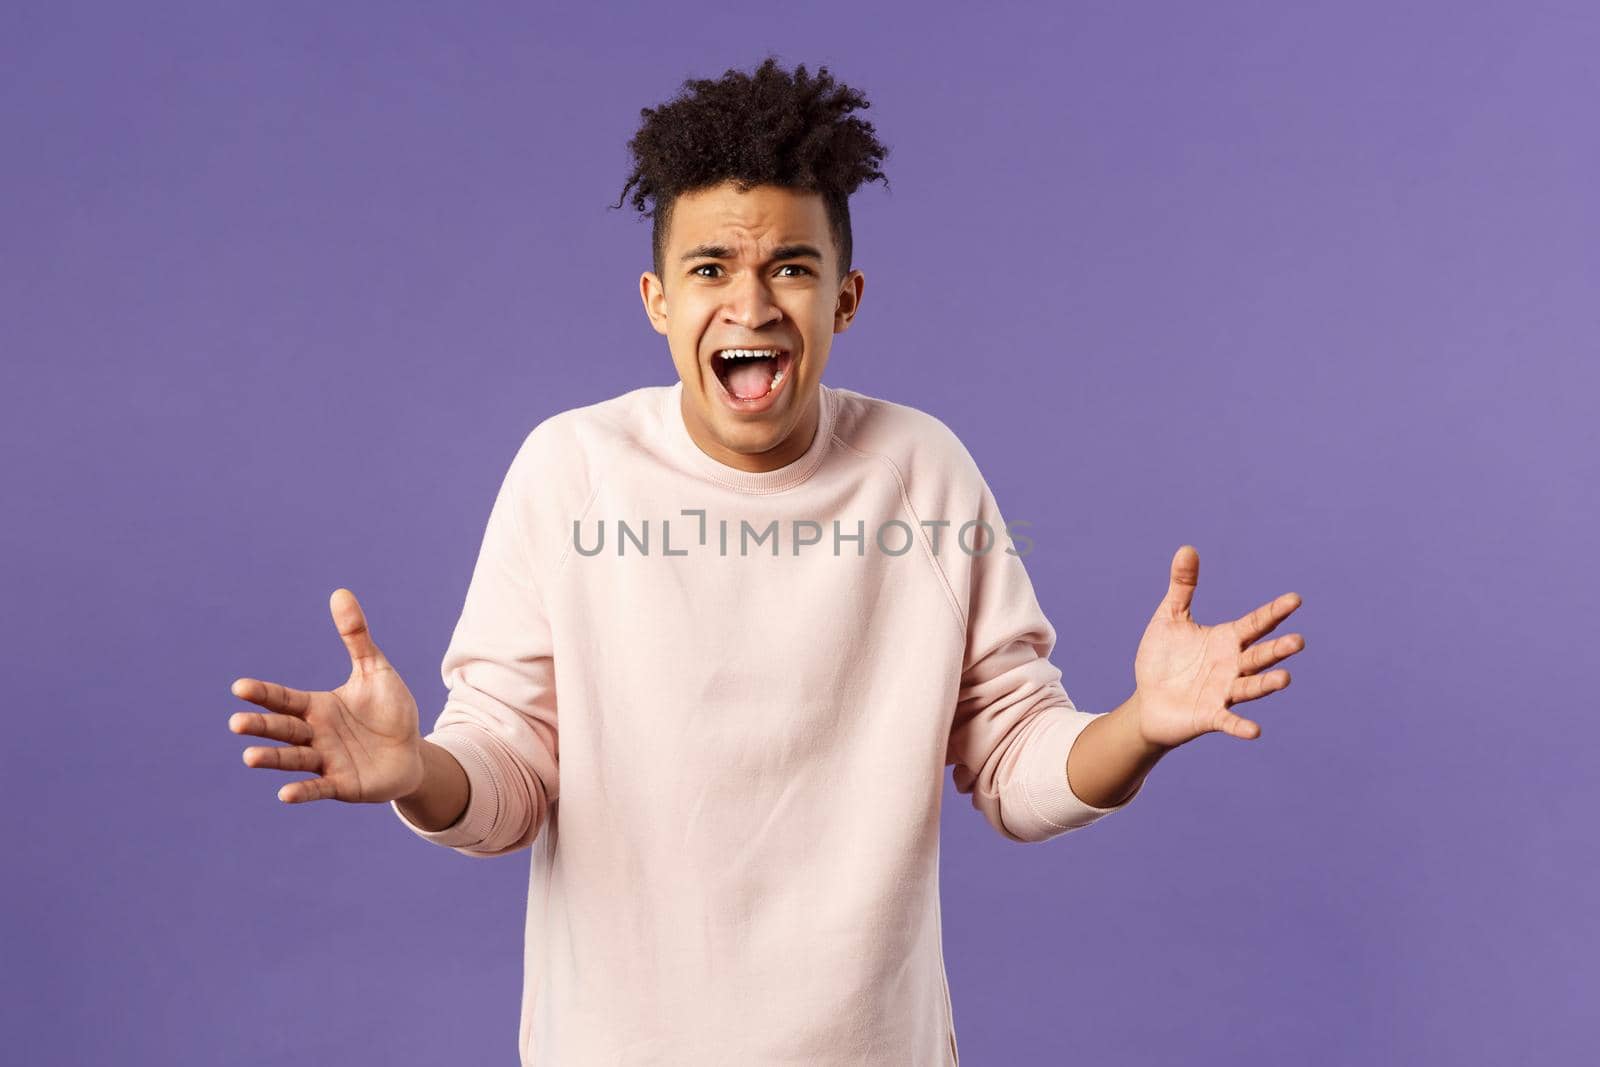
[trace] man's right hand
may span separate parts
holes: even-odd
[[[248,747],[243,754],[245,765],[265,769],[316,772],[321,776],[285,784],[276,793],[285,804],[327,799],[356,803],[381,803],[405,797],[420,789],[425,775],[417,704],[401,678],[372,640],[362,611],[353,593],[341,587],[331,595],[329,608],[353,663],[350,678],[334,691],[308,692],[250,678],[238,678],[231,687],[232,695],[264,708],[264,712],[235,712],[228,721],[230,731],[286,742],[284,747]]]

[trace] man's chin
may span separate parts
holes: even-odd
[[[775,421],[772,412],[758,421],[741,420],[723,413],[715,413],[711,418],[710,424],[712,435],[723,448],[730,452],[752,457],[759,456],[780,446],[784,441],[786,427]]]

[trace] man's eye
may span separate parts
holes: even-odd
[[[691,270],[691,274],[703,277],[710,277],[711,275],[700,274],[701,271],[708,270],[720,270],[720,265],[708,263],[697,266]],[[799,264],[786,264],[779,268],[781,270],[787,270],[792,269],[800,271],[804,275],[809,275],[813,272],[808,268]]]

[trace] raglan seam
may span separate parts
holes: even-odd
[[[961,636],[965,639],[967,632],[967,619],[948,577],[933,550],[919,516],[911,502],[902,473],[891,458],[883,454],[864,450],[846,441],[836,433],[831,436],[837,444],[861,456],[880,460],[888,467],[896,481],[902,505],[915,521],[915,527],[926,557],[933,568],[954,614]]]
[[[586,502],[574,522],[575,526],[580,526],[597,499],[603,484],[601,480],[597,480]],[[576,539],[566,544],[557,563],[553,577],[559,576],[570,557],[570,553]]]
[[[541,604],[545,603],[545,595],[540,583],[530,541],[522,524],[520,513],[521,509],[519,503],[520,495],[516,483],[512,484],[509,500],[512,521],[519,552],[537,596]]]

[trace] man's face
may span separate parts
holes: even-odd
[[[858,269],[836,282],[839,265],[821,194],[763,185],[742,193],[728,184],[680,195],[674,204],[662,267],[665,278],[648,271],[641,276],[641,296],[654,329],[667,337],[672,358],[683,385],[683,415],[687,429],[703,451],[732,468],[755,472],[779,469],[805,453],[817,425],[818,386],[827,363],[833,334],[845,331],[859,307],[865,277]],[[740,348],[780,350],[776,359],[723,359],[721,351]],[[775,387],[767,384],[780,371]]]

